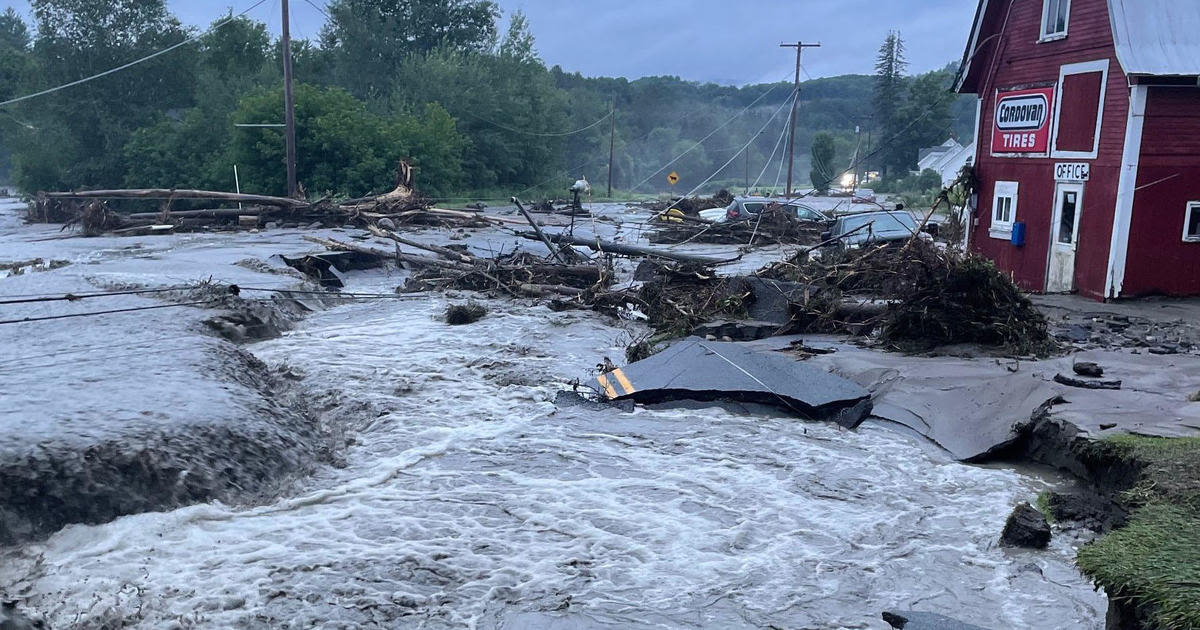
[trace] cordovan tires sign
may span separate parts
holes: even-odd
[[[993,129],[992,154],[1039,154],[1044,155],[1048,152],[1050,141],[1051,118],[1053,109],[1054,86],[1036,89],[1001,91],[997,92]]]

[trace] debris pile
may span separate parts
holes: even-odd
[[[405,224],[432,225],[443,227],[484,227],[490,223],[478,213],[436,208],[413,188],[411,167],[401,161],[395,189],[385,194],[341,201],[323,198],[312,201],[273,196],[190,189],[128,189],[41,193],[30,203],[26,218],[31,223],[63,223],[65,228],[79,224],[85,236],[105,234],[139,234],[220,229],[251,229],[271,226],[288,227],[328,227],[386,221],[393,226]],[[127,212],[108,204],[157,201],[160,209],[148,212]],[[178,202],[194,205],[210,202],[237,206],[177,210],[172,207]]]
[[[722,189],[710,197],[680,197],[665,201],[650,202],[643,205],[648,209],[657,213],[665,212],[671,209],[676,209],[688,216],[698,216],[700,211],[710,209],[727,207],[734,199],[733,195],[726,189]]]
[[[452,304],[447,307],[444,315],[446,323],[450,325],[463,325],[473,323],[480,320],[487,314],[488,310],[483,304],[475,301],[468,301],[467,303],[461,304]]]
[[[739,283],[734,279],[717,276],[711,267],[694,264],[679,264],[675,265],[660,265],[654,279],[645,282],[637,292],[635,302],[640,305],[649,322],[659,334],[671,337],[681,336],[692,333],[697,326],[715,319],[743,318],[747,315],[745,300],[748,294],[737,291]]]
[[[689,242],[716,244],[737,244],[744,245],[785,243],[790,244],[813,245],[820,241],[820,235],[826,227],[822,222],[802,221],[796,216],[795,211],[778,204],[770,204],[762,212],[748,220],[716,223],[689,216],[660,215],[660,228],[649,236],[652,243],[678,244]]]
[[[350,252],[378,264],[391,260],[414,271],[401,291],[412,292],[440,289],[457,289],[504,293],[513,296],[539,296],[576,297],[605,288],[611,284],[613,275],[610,263],[601,258],[581,264],[544,260],[526,252],[491,258],[477,257],[464,250],[414,241],[375,224],[367,228],[376,236],[394,241],[394,251],[310,236],[304,238],[336,252]],[[401,245],[430,253],[436,256],[407,253],[399,249]],[[311,276],[322,273],[316,264],[317,271],[297,266]]]
[[[981,257],[940,248],[921,239],[913,239],[901,247],[881,245],[847,252],[835,252],[816,260],[805,252],[759,271],[761,277],[798,283],[809,287],[792,303],[793,329],[859,333],[878,331],[880,341],[898,349],[915,350],[967,343],[995,346],[1020,354],[1046,354],[1057,348],[1048,331],[1047,321],[1028,298],[993,263]]]

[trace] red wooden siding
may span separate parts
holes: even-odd
[[[1056,150],[1063,151],[1091,152],[1095,145],[1096,120],[1099,110],[1103,72],[1089,72],[1078,74],[1066,75],[1063,80],[1062,94],[1059,106],[1059,124],[1055,142]]]
[[[1101,300],[1105,289],[1110,241],[1129,101],[1126,79],[1115,56],[1106,0],[1072,0],[1068,38],[1038,44],[1043,3],[1032,0],[990,2],[978,40],[982,41],[1002,31],[1003,35],[984,45],[972,63],[972,72],[964,83],[964,89],[976,89],[983,98],[976,170],[981,183],[977,224],[971,232],[971,248],[995,260],[1000,267],[1011,272],[1016,282],[1026,290],[1043,291],[1045,284],[1054,197],[1054,163],[1086,161],[1091,164],[1091,179],[1085,186],[1076,263],[1076,285],[1080,293]],[[1062,65],[1108,59],[1109,67],[1098,156],[1095,160],[1066,159],[1047,157],[992,157],[991,139],[997,89],[1055,85]],[[995,181],[1020,181],[1019,199],[1016,219],[1027,224],[1026,244],[1021,248],[989,235]],[[1087,75],[1081,75],[1080,92],[1088,90]],[[1087,134],[1094,134],[1095,115]]]
[[[1130,232],[1123,296],[1155,294],[1200,294],[1200,244],[1182,241],[1187,202],[1200,200],[1200,87],[1150,87],[1147,98],[1141,155]]]

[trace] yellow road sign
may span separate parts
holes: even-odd
[[[667,177],[668,183],[673,186],[677,184],[679,180],[679,175],[675,172],[671,172]]]

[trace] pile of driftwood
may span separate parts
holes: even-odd
[[[63,223],[65,227],[79,225],[84,235],[165,233],[175,231],[258,228],[273,224],[279,227],[330,226],[373,223],[385,220],[391,225],[412,224],[452,227],[481,227],[488,224],[488,220],[473,212],[433,208],[431,202],[417,193],[412,186],[412,169],[403,161],[398,170],[396,188],[385,194],[341,201],[324,198],[313,201],[263,195],[187,189],[127,189],[40,193],[29,205],[27,221],[44,223]],[[158,210],[142,212],[122,212],[109,206],[132,201],[158,202]],[[211,202],[220,207],[177,210],[173,206],[178,202]]]
[[[821,222],[801,221],[794,212],[780,205],[770,205],[760,213],[746,220],[716,223],[695,217],[666,214],[659,215],[658,229],[649,236],[651,243],[678,244],[693,242],[699,243],[752,245],[761,244],[788,244],[811,245],[819,243],[821,233],[827,226]]]
[[[733,202],[734,197],[728,190],[722,189],[711,197],[679,197],[664,201],[654,201],[643,205],[648,209],[660,213],[673,209],[677,209],[687,216],[697,216],[700,211],[709,209],[726,207]]]
[[[968,343],[999,347],[1016,354],[1046,354],[1057,348],[1050,336],[1046,319],[1019,288],[988,259],[943,248],[916,237],[903,246],[879,245],[852,251],[831,251],[817,260],[804,251],[787,261],[778,262],[757,272],[758,277],[789,282],[805,288],[792,294],[791,307],[793,319],[792,331],[878,333],[878,341],[902,350],[922,350],[945,345]]]
[[[310,236],[304,238],[336,252],[356,253],[356,260],[345,264],[359,265],[363,259],[379,263],[390,260],[413,271],[402,290],[460,289],[492,292],[514,296],[550,297],[556,300],[559,307],[594,307],[603,310],[632,303],[646,305],[636,289],[610,290],[614,278],[612,257],[617,255],[643,258],[664,263],[688,265],[697,269],[707,269],[726,261],[695,255],[577,236],[567,233],[546,233],[520,201],[514,198],[513,202],[531,227],[531,231],[513,231],[516,235],[542,243],[550,253],[542,258],[528,252],[517,252],[491,258],[476,257],[464,247],[450,247],[416,241],[390,229],[384,221],[368,224],[368,229],[374,236],[392,242],[393,249],[389,249]],[[329,262],[318,260],[296,260],[288,263],[319,280],[326,281]],[[578,248],[588,248],[593,254],[582,253]],[[423,252],[419,254],[403,250],[402,247]]]

